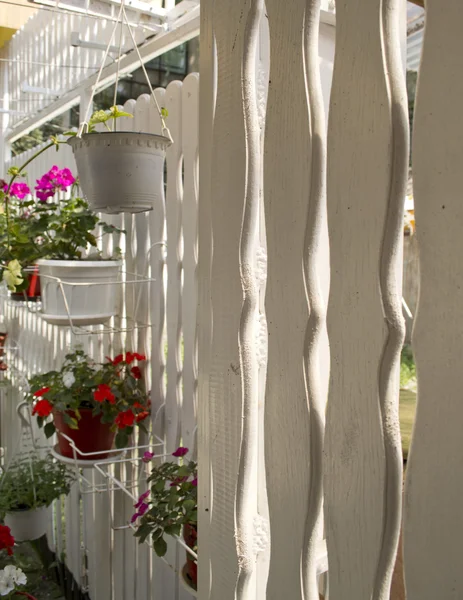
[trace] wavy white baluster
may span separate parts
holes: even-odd
[[[257,507],[256,487],[258,448],[258,401],[259,371],[257,347],[258,324],[259,286],[258,274],[256,270],[256,254],[259,241],[258,232],[261,179],[261,151],[260,130],[256,83],[256,56],[260,21],[263,9],[263,0],[252,0],[249,11],[244,36],[242,87],[247,157],[247,175],[245,200],[240,243],[240,270],[243,299],[239,332],[239,345],[242,387],[242,429],[236,501],[236,536],[239,571],[236,589],[236,600],[255,599],[255,591],[252,584],[256,561],[256,554],[254,546],[254,519]]]
[[[400,355],[405,333],[405,327],[402,313],[401,294],[402,227],[407,184],[409,148],[409,134],[407,94],[401,56],[400,13],[402,9],[400,0],[383,0],[383,33],[386,73],[391,105],[392,149],[389,195],[381,255],[380,274],[380,284],[382,300],[387,329],[387,336],[380,366],[379,379],[379,396],[386,464],[384,496],[384,515],[382,539],[373,595],[373,599],[388,600],[400,533],[402,488],[402,457],[399,416],[398,412]]]
[[[320,375],[320,344],[326,318],[326,308],[320,284],[320,258],[322,227],[325,221],[326,209],[326,136],[324,106],[319,65],[319,34],[320,0],[307,0],[305,20],[305,71],[310,119],[311,141],[310,190],[303,257],[304,278],[309,309],[309,316],[305,335],[303,356],[305,381],[307,390],[307,398],[310,415],[310,482],[302,560],[302,576],[304,600],[318,600],[317,561],[317,550],[322,532],[323,472],[324,413],[326,401]]]

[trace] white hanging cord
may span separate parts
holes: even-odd
[[[104,54],[102,61],[101,66],[98,73],[96,82],[92,88],[91,96],[88,103],[85,115],[84,121],[80,124],[78,132],[76,137],[81,137],[84,132],[84,128],[88,129],[88,120],[90,116],[90,111],[93,103],[93,99],[99,82],[101,77],[102,72],[105,65],[114,36],[118,25],[120,21],[123,10],[123,0],[119,11],[118,16],[113,29]],[[122,22],[121,27],[122,29]],[[118,67],[119,69],[119,62]]]
[[[114,106],[116,106],[117,94],[117,87],[119,75],[120,61],[122,38],[122,30],[123,22],[121,16],[124,18],[132,40],[133,45],[138,57],[149,88],[161,121],[161,130],[163,135],[173,142],[172,136],[167,126],[160,106],[156,97],[143,61],[126,13],[124,4],[126,0],[122,0],[118,16],[105,52],[99,72],[95,83],[92,87],[92,93],[87,107],[84,121],[80,125],[77,135],[77,137],[82,137],[84,130],[88,131],[88,121],[93,100],[109,51],[111,45],[116,31],[117,25],[121,23],[121,31],[119,47],[119,59],[117,63],[116,79],[116,83],[114,99]]]
[[[119,81],[120,63],[121,56],[122,50],[122,40],[123,28],[123,24],[121,21],[120,30],[118,50],[118,55],[115,86],[113,100],[113,106],[116,106],[117,98],[118,85]],[[117,130],[116,129],[116,119],[113,119],[113,131]],[[121,5],[124,6],[124,0],[122,0]]]
[[[173,140],[170,132],[165,122],[163,114],[156,97],[153,89],[147,72],[144,65],[140,52],[127,17],[123,1],[121,6],[126,22],[133,44],[134,48],[136,51],[149,88],[160,118],[162,130],[162,135],[166,136],[172,143]]]

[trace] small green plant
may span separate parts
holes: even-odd
[[[36,416],[39,427],[43,427],[47,437],[51,437],[56,431],[53,421],[46,422],[54,410],[63,413],[64,422],[72,429],[79,429],[80,409],[91,408],[94,416],[100,415],[100,422],[111,424],[113,430],[117,432],[115,442],[118,449],[126,446],[136,424],[146,431],[143,421],[149,416],[149,404],[140,368],[133,363],[147,360],[144,355],[130,352],[120,354],[113,359],[109,358],[103,363],[95,362],[81,350],[66,355],[61,371],[52,371],[34,376],[29,380],[30,390],[25,398],[33,405],[32,415]]]
[[[49,455],[42,459],[31,453],[14,460],[7,470],[0,478],[0,514],[2,519],[7,512],[22,510],[30,510],[50,505],[55,499],[68,494],[74,479],[72,472],[63,464],[56,461]]]
[[[193,461],[185,461],[181,463],[167,461],[158,466],[154,466],[148,479],[150,489],[141,496],[135,505],[136,511],[132,518],[132,523],[137,523],[135,535],[141,544],[150,537],[155,551],[158,556],[164,556],[167,550],[165,535],[176,536],[181,535],[182,529],[187,524],[197,528],[197,463]],[[180,447],[173,453],[174,457],[181,458],[188,452],[187,448]],[[143,460],[147,461],[152,459],[154,455],[146,452]],[[197,547],[192,548],[195,552]]]
[[[88,128],[86,133],[98,133],[94,127],[99,124],[104,124],[105,128],[109,131],[111,130],[108,125],[109,121],[124,117],[132,118],[134,116],[132,114],[122,111],[121,112],[117,106],[113,106],[106,110],[98,110],[93,113],[89,120],[88,124]],[[72,131],[68,131],[63,135],[72,136],[76,136],[78,132]]]

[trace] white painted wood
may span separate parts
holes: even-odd
[[[235,596],[237,600],[256,599],[256,558],[257,552],[255,534],[257,515],[257,487],[259,416],[258,404],[259,398],[259,293],[260,289],[259,266],[256,258],[259,245],[259,217],[262,165],[262,149],[259,116],[259,90],[256,84],[257,74],[257,59],[259,47],[259,29],[264,7],[263,0],[254,0],[250,5],[245,26],[242,62],[242,91],[245,128],[246,160],[246,187],[241,229],[239,253],[240,274],[243,297],[238,336],[242,392],[242,425],[236,498],[235,516],[236,540],[239,570]]]
[[[456,31],[463,17],[463,6],[456,0],[447,3],[444,12],[435,0],[426,2],[426,24],[414,123],[413,156],[414,193],[420,264],[420,293],[413,338],[419,384],[417,414],[407,472],[404,530],[404,564],[407,593],[410,600],[427,600],[431,598],[459,598],[463,593],[463,580],[459,560],[462,550],[463,517],[459,506],[462,486],[460,425],[463,417],[460,399],[462,375],[459,359],[462,341],[462,288],[461,187],[463,150],[461,143],[463,132],[461,121],[452,118],[463,97],[462,80],[453,76],[462,66],[461,35]]]
[[[195,446],[195,435],[197,404],[197,272],[198,250],[198,178],[199,104],[199,76],[196,72],[186,77],[182,85],[182,141],[184,176],[184,185],[182,209],[183,255],[182,326],[184,347],[183,364],[183,399],[181,415],[181,431],[183,444],[193,450]]]
[[[169,127],[172,137],[177,142],[166,151],[166,161],[168,173],[166,196],[167,281],[166,300],[167,354],[166,374],[167,380],[165,422],[166,448],[168,452],[173,452],[180,444],[181,436],[182,378],[182,363],[180,343],[182,327],[181,316],[181,291],[182,269],[181,246],[181,223],[183,188],[182,179],[182,142],[181,83],[175,80],[167,87],[165,95],[165,106],[169,114]]]
[[[245,0],[232,3],[221,0],[215,0],[212,9],[212,18],[217,50],[217,91],[212,146],[211,215],[214,244],[210,287],[213,321],[209,383],[210,460],[212,471],[212,507],[210,537],[211,567],[211,599],[234,600],[238,574],[238,559],[235,541],[235,501],[239,451],[241,440],[242,397],[238,343],[238,336],[242,299],[239,265],[239,246],[246,180],[245,138],[241,88],[241,80],[245,25],[247,21],[249,5]]]
[[[400,40],[397,29],[397,4],[361,1],[337,6],[337,44],[328,133],[328,218],[331,247],[331,281],[328,321],[332,365],[327,416],[325,455],[325,510],[329,565],[330,598],[388,599],[400,524],[401,457],[398,417],[398,358],[403,332],[399,303],[400,222],[404,191],[407,149],[403,110],[405,105],[400,60]],[[381,41],[384,35],[386,48],[384,54]]]
[[[215,109],[216,74],[215,47],[212,23],[212,14],[213,0],[202,0],[200,36],[200,57],[199,134],[199,154],[201,158],[199,166],[198,229],[198,298],[197,321],[198,355],[198,408],[197,415],[198,429],[197,442],[198,464],[198,555],[202,556],[198,564],[198,592],[202,600],[209,600],[211,587],[211,546],[210,542],[211,524],[211,449],[210,394],[209,396],[212,328],[211,277],[212,249],[212,195],[211,191],[212,169],[212,161],[213,117]]]
[[[323,199],[323,176],[323,161],[314,150],[314,158],[320,171],[312,182],[315,196],[311,199],[311,144],[309,115],[303,66],[306,59],[303,45],[293,47],[284,42],[289,39],[303,39],[306,2],[293,2],[290,8],[272,0],[266,3],[270,32],[270,72],[266,124],[264,176],[264,198],[268,255],[268,274],[266,294],[266,315],[268,327],[268,358],[265,406],[265,452],[271,540],[270,569],[267,587],[267,598],[280,598],[286,596],[296,599],[303,598],[301,567],[304,539],[314,537],[312,531],[317,521],[316,497],[309,505],[309,489],[312,457],[307,448],[318,449],[320,443],[310,430],[308,402],[304,376],[304,345],[309,314],[304,284],[303,253],[307,247],[306,226],[309,207],[314,226],[320,226],[317,211]],[[306,266],[316,270],[317,243],[312,242],[313,262]],[[316,522],[306,524],[310,535],[304,535],[304,526],[312,503],[310,515]],[[311,46],[316,45],[316,29],[309,39]],[[305,562],[312,566],[314,559],[312,550]],[[299,67],[288,71],[288,61]],[[312,296],[316,297],[316,290],[312,281]],[[316,372],[316,350],[312,365]],[[317,307],[316,320],[320,318]]]

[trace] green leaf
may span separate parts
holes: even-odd
[[[109,118],[113,118],[128,117],[132,118],[133,116],[132,114],[122,111],[119,110],[117,106],[112,106],[110,109],[110,113]]]
[[[119,449],[125,448],[128,444],[129,437],[125,431],[126,430],[119,430],[116,436],[115,440],[116,448]]]
[[[140,538],[138,542],[143,543],[147,538],[150,534],[151,528],[149,524],[145,523],[140,526],[135,533],[134,536]]]
[[[162,557],[166,554],[167,550],[167,544],[163,537],[161,537],[154,541],[153,542],[153,547],[157,555],[157,556]]]
[[[192,510],[196,507],[196,502],[192,499],[188,499],[184,501],[183,504],[184,509],[188,512]]]
[[[189,475],[190,475],[190,470],[187,465],[183,465],[179,467],[177,474],[178,477],[185,477]]]
[[[19,167],[13,166],[14,167],[10,167],[7,172],[9,174],[7,175],[16,176],[19,174]]]
[[[44,428],[44,432],[47,438],[50,438],[55,432],[55,427],[53,422],[50,422],[46,424]]]
[[[162,107],[161,110],[161,114],[163,118],[167,118],[169,114],[167,109],[164,107]]]

